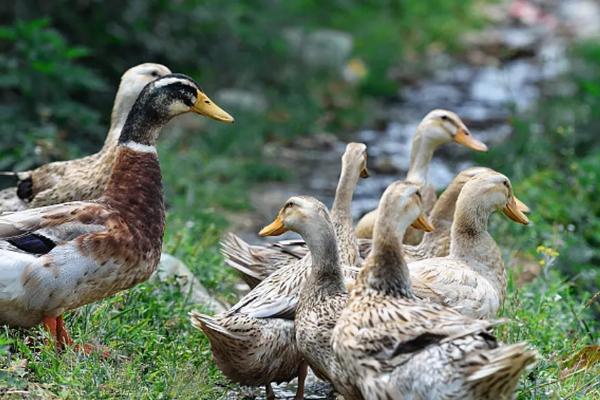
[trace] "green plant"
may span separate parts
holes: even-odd
[[[49,21],[45,19],[26,22],[17,21],[13,26],[0,26],[0,48],[2,52],[0,59],[0,116],[3,122],[0,126],[0,168],[13,167],[23,169],[55,157],[67,158],[79,152],[75,143],[83,147],[99,140],[103,130],[100,124],[99,112],[87,106],[81,100],[92,93],[106,88],[104,81],[92,71],[78,63],[89,54],[86,48],[70,46],[61,34],[49,27]],[[45,148],[37,152],[36,148]]]

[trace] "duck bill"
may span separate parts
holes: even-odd
[[[484,152],[488,150],[487,146],[482,142],[474,138],[470,133],[468,129],[464,128],[459,128],[457,132],[454,137],[455,142],[475,151],[479,151]]]
[[[419,216],[411,225],[413,228],[427,232],[431,232],[435,229],[434,228],[424,213],[421,213]]]
[[[363,179],[370,177],[370,174],[367,168],[365,166],[363,169],[362,167],[360,174],[360,178],[364,178]]]
[[[288,231],[288,229],[284,225],[283,220],[278,215],[274,221],[260,230],[259,235],[264,237],[267,236],[278,236]]]
[[[511,196],[504,208],[502,210],[505,215],[512,220],[518,223],[526,225],[530,223],[527,217],[519,207],[516,200],[514,196]]]
[[[229,123],[233,123],[234,119],[231,115],[222,109],[211,100],[207,95],[200,91],[197,91],[197,100],[190,110],[196,113],[214,119],[218,121]]]
[[[513,196],[514,199],[516,203],[518,209],[523,213],[530,213],[531,211],[529,207],[527,205],[517,198]]]

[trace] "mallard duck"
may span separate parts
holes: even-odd
[[[439,146],[453,141],[473,150],[480,151],[487,151],[486,145],[473,137],[458,115],[450,111],[437,109],[427,114],[417,127],[412,143],[409,169],[405,180],[420,185],[422,191],[425,210],[428,214],[435,202],[436,196],[434,187],[427,183],[429,165],[434,152]],[[362,217],[356,225],[356,234],[358,238],[371,238],[377,211],[373,210]],[[405,244],[417,245],[421,241],[422,232],[409,230],[405,236]]]
[[[359,143],[349,143],[342,157],[342,167],[332,208],[332,218],[339,245],[341,261],[344,265],[355,266],[360,263],[356,238],[354,234],[351,207],[353,194],[359,179],[368,177],[366,145]],[[226,264],[239,271],[242,277],[252,288],[269,275],[284,266],[297,261],[306,255],[307,250],[298,245],[297,251],[285,242],[273,246],[265,245],[250,245],[234,234],[228,234],[221,242],[222,250]]]
[[[350,292],[348,303],[337,322],[332,335],[332,345],[335,357],[342,367],[336,378],[336,386],[346,400],[367,399],[511,399],[519,377],[525,367],[535,361],[535,352],[528,349],[526,344],[503,345],[487,330],[497,322],[471,319],[450,308],[417,298],[412,290],[409,272],[402,253],[402,237],[407,227],[416,219],[424,220],[419,189],[414,185],[396,181],[388,187],[381,198],[374,235],[374,246]]]
[[[475,176],[465,184],[458,197],[451,235],[450,254],[445,257],[430,258],[409,264],[414,291],[421,296],[427,297],[441,304],[453,307],[462,313],[473,318],[493,318],[502,304],[506,295],[506,273],[500,250],[487,230],[488,219],[493,212],[499,209],[513,221],[523,224],[528,224],[528,219],[517,204],[521,203],[513,194],[511,183],[507,177],[494,171],[488,171]]]
[[[58,349],[72,342],[64,326],[61,315],[67,311],[104,298],[148,279],[158,265],[161,253],[165,211],[162,193],[161,173],[155,145],[160,130],[172,117],[188,112],[193,112],[226,122],[232,122],[233,118],[211,101],[191,78],[180,74],[170,74],[150,83],[143,89],[128,115],[117,144],[114,164],[109,176],[106,188],[98,200],[71,202],[0,215],[0,238],[8,241],[20,251],[0,250],[0,324],[23,327],[31,327],[43,322],[54,338]],[[36,233],[41,228],[64,227],[78,233],[71,240],[56,242]]]
[[[160,77],[170,74],[170,70],[162,64],[145,63],[134,67],[126,71],[123,75],[114,102],[111,118],[111,125],[101,152],[79,159],[49,163],[30,171],[15,173],[19,180],[16,188],[10,188],[0,191],[0,211],[15,211],[33,207],[38,207],[71,201],[96,199],[101,195],[106,187],[112,166],[115,159],[118,139],[129,112],[136,99],[146,84]]]

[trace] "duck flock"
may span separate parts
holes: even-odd
[[[191,324],[209,338],[215,363],[228,378],[242,385],[265,386],[268,400],[275,398],[271,384],[298,379],[297,400],[304,398],[304,383],[309,367],[317,377],[332,384],[334,391],[345,399],[512,399],[523,371],[536,361],[536,352],[525,343],[501,343],[494,334],[495,326],[504,322],[495,318],[506,296],[506,272],[500,250],[487,230],[489,216],[498,209],[518,224],[528,224],[528,207],[515,197],[509,178],[487,167],[471,167],[459,173],[439,197],[427,180],[428,167],[436,148],[451,141],[476,151],[487,151],[486,145],[474,138],[457,114],[444,110],[432,110],[418,125],[412,144],[410,167],[406,178],[389,184],[377,207],[354,225],[351,210],[352,196],[360,178],[368,177],[366,145],[349,142],[341,159],[341,173],[331,211],[313,196],[292,196],[259,236],[277,236],[292,230],[302,238],[252,245],[230,232],[221,241],[226,264],[238,271],[251,290],[230,309],[212,316],[193,311],[190,315]],[[107,297],[147,280],[159,265],[165,221],[160,165],[155,145],[162,127],[176,116],[191,112],[230,124],[235,119],[209,99],[194,80],[158,64],[145,63],[132,68],[124,73],[114,103],[110,130],[101,152],[81,159],[51,163],[30,171],[16,173],[18,185],[0,192],[0,322],[10,327],[32,327],[43,323],[58,351],[70,346],[87,353],[99,350],[92,345],[77,343],[69,336],[61,314]]]

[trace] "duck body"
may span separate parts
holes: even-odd
[[[333,331],[332,344],[334,355],[342,367],[336,385],[347,400],[364,399],[511,399],[519,376],[526,366],[534,361],[535,353],[527,349],[525,344],[501,345],[488,330],[497,322],[469,318],[450,308],[417,298],[412,290],[410,274],[402,254],[402,233],[421,212],[417,186],[396,181],[387,188],[381,200],[375,231],[373,250],[365,262],[350,293],[349,300]]]
[[[113,185],[109,186],[104,198],[96,202],[76,202],[25,211],[41,221],[35,226],[41,228],[62,222],[74,224],[92,225],[95,232],[78,236],[73,240],[58,244],[47,253],[42,255],[22,254],[0,249],[0,281],[6,284],[0,299],[0,319],[0,323],[15,326],[29,327],[37,325],[47,316],[57,317],[66,311],[99,300],[144,281],[153,273],[159,262],[164,228],[164,208],[159,164],[156,154],[140,153],[124,148],[119,152],[113,176]]]
[[[263,319],[251,317],[241,313],[211,317],[193,311],[190,318],[194,326],[204,332],[210,341],[213,357],[218,367],[229,379],[242,385],[253,386],[261,385],[268,386],[272,383],[288,382],[300,374],[304,361],[295,343],[295,332],[293,320],[280,318]]]
[[[303,396],[304,379],[306,375],[306,364],[296,344],[294,318],[297,300],[282,296],[276,297],[271,288],[266,286],[271,282],[265,280],[229,310],[213,317],[193,311],[189,314],[192,325],[203,332],[209,339],[214,360],[218,367],[229,379],[242,385],[267,387],[268,399],[274,398],[272,394],[271,383],[287,382],[298,376],[299,381],[296,399],[301,400]],[[286,279],[279,281],[279,276],[285,272],[285,268],[274,273],[268,279],[280,282],[282,290],[292,290],[299,281]],[[292,277],[298,279],[309,272],[304,263],[300,262],[286,268],[294,267]],[[263,293],[271,297],[262,297]]]

